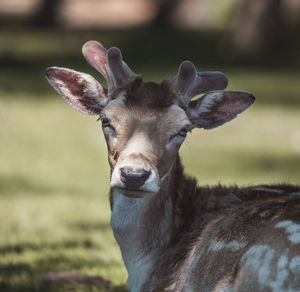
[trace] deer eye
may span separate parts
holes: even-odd
[[[104,133],[104,134],[115,137],[117,136],[115,129],[111,124],[108,118],[104,117],[101,119],[102,125],[102,129]]]
[[[108,118],[103,118],[102,120],[101,118],[102,126],[103,128],[107,127],[111,127],[110,120],[109,122]]]
[[[179,131],[177,135],[182,137],[186,137],[187,135],[188,129],[185,127],[183,128]]]

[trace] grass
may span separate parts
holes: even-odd
[[[43,34],[37,31],[27,38],[25,30],[19,30],[17,39],[12,38],[8,31],[0,36],[2,42],[6,40],[0,51],[0,145],[0,291],[126,291],[126,274],[119,249],[114,240],[109,224],[110,209],[108,201],[109,173],[105,142],[95,118],[82,115],[66,105],[46,82],[43,76],[44,67],[55,64],[94,73],[77,53],[84,38],[97,38],[94,33],[81,34],[53,33]],[[255,105],[232,122],[212,131],[194,130],[180,150],[187,173],[196,177],[201,185],[222,183],[243,185],[281,182],[300,183],[300,99],[299,70],[280,66],[269,68],[263,66],[236,67],[225,63],[220,65],[230,77],[230,88],[239,88],[252,91],[258,97]],[[93,276],[101,275],[112,282],[112,288],[101,288],[89,283],[43,284],[38,279],[42,273],[75,272]],[[136,61],[137,67],[150,79],[158,80],[176,73],[175,65],[178,51],[156,69],[149,67],[146,71],[142,64]],[[217,69],[217,64],[208,65],[213,56],[208,56],[208,61],[204,62],[203,69]],[[115,35],[104,35],[110,44]],[[70,45],[62,36],[70,40]],[[173,66],[167,66],[169,61]]]
[[[0,178],[0,228],[1,232],[0,245],[0,291],[3,286],[5,291],[45,291],[36,280],[40,274],[63,271],[69,271],[92,275],[99,275],[114,281],[114,289],[125,282],[126,274],[121,261],[119,249],[116,245],[109,227],[109,211],[108,194],[109,178],[104,151],[104,141],[100,138],[98,125],[84,118],[79,123],[71,112],[66,115],[61,108],[61,102],[54,97],[54,101],[39,102],[26,100],[10,101],[1,102],[0,159],[1,163]],[[81,284],[79,291],[90,291],[88,285]],[[68,124],[67,129],[62,126]]]

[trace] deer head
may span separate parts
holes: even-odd
[[[254,102],[254,95],[241,91],[223,91],[227,85],[227,79],[222,72],[209,72],[199,73],[191,62],[186,61],[181,64],[177,74],[173,79],[164,81],[159,84],[151,82],[143,82],[141,77],[133,73],[122,59],[120,50],[114,47],[107,50],[99,43],[95,41],[89,41],[83,47],[83,55],[92,66],[101,73],[107,82],[108,89],[104,89],[91,75],[64,68],[52,67],[47,69],[46,74],[47,78],[52,85],[71,106],[83,113],[91,115],[99,115],[102,122],[102,128],[107,142],[109,161],[111,169],[111,188],[119,188],[124,195],[134,197],[140,197],[150,193],[157,193],[162,183],[169,173],[176,158],[180,147],[189,131],[195,128],[211,129],[230,121],[247,108]],[[195,100],[190,100],[196,96],[204,93],[206,94]]]

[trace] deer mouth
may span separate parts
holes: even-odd
[[[146,195],[152,194],[153,192],[148,191],[140,189],[126,188],[121,187],[117,187],[118,190],[124,195],[128,197],[135,198],[141,198],[145,196]]]

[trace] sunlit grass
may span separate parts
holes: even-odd
[[[83,116],[78,120],[73,111],[65,110],[65,104],[60,100],[53,97],[53,101],[38,102],[27,100],[11,100],[1,101],[0,110],[1,123],[0,128],[0,234],[0,291],[2,286],[9,291],[22,291],[26,288],[45,291],[36,279],[42,273],[70,271],[92,275],[100,275],[113,281],[115,287],[125,283],[126,277],[119,250],[113,238],[109,223],[110,209],[108,199],[109,175],[106,159],[104,140],[100,135],[99,124]],[[82,287],[77,291],[90,291],[90,286],[81,284],[73,287]]]

